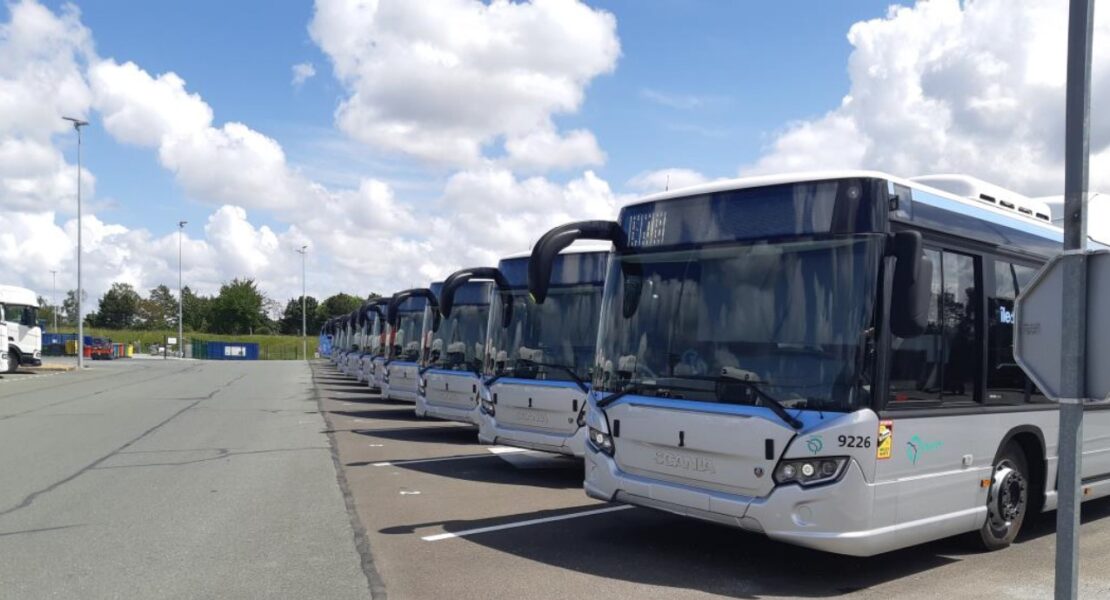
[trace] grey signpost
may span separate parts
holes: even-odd
[[[1082,434],[1084,403],[1091,398],[1105,399],[1110,389],[1099,388],[1105,381],[1091,381],[1090,376],[1105,378],[1098,368],[1089,368],[1089,356],[1100,357],[1099,349],[1088,348],[1088,341],[1105,344],[1106,323],[1097,323],[1099,312],[1089,313],[1088,304],[1103,301],[1089,293],[1106,293],[1104,272],[1110,265],[1105,254],[1092,255],[1086,251],[1086,215],[1089,174],[1089,123],[1093,12],[1094,0],[1070,0],[1068,40],[1065,129],[1064,252],[1044,268],[1018,299],[1015,317],[1016,323],[1015,356],[1022,367],[1047,396],[1059,402],[1057,542],[1056,551],[1055,596],[1058,600],[1074,600],[1078,593],[1078,547]]]

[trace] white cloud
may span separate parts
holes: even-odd
[[[314,65],[308,61],[304,63],[299,63],[292,66],[292,72],[293,74],[291,84],[295,87],[299,88],[309,79],[310,79],[316,75],[316,71]]]
[[[1058,0],[1038,0],[1014,4],[1005,0],[983,0],[962,3],[957,0],[936,0],[907,7],[891,7],[885,17],[854,24],[847,36],[854,49],[847,64],[852,86],[841,104],[821,117],[792,123],[774,137],[762,158],[740,169],[745,174],[820,168],[858,167],[875,168],[909,176],[933,172],[964,172],[1034,195],[1058,192],[1062,185],[1063,110],[1067,23],[1067,4]],[[1096,11],[1094,46],[1091,149],[1093,165],[1110,159],[1110,115],[1099,109],[1110,101],[1110,51],[1110,11]],[[1092,169],[1092,188],[1110,188],[1110,171]]]
[[[707,182],[709,178],[697,171],[686,168],[668,168],[651,171],[641,172],[629,180],[626,184],[629,188],[645,193],[650,193],[683,188]]]
[[[522,178],[509,169],[531,172],[603,163],[605,157],[592,133],[581,129],[559,131],[550,120],[554,114],[578,109],[589,78],[612,67],[619,52],[611,16],[574,3],[542,1],[530,6],[495,2],[488,7],[455,0],[443,6],[482,25],[488,48],[472,48],[481,38],[446,45],[472,62],[460,92],[483,76],[493,77],[502,91],[512,82],[528,87],[515,95],[519,106],[495,106],[476,119],[464,109],[457,132],[449,123],[438,132],[473,149],[474,166],[449,178],[443,192],[423,205],[402,197],[384,180],[365,175],[354,188],[333,188],[311,180],[289,163],[280,142],[240,122],[217,122],[215,110],[176,73],[151,74],[135,62],[97,57],[91,37],[72,8],[56,14],[30,1],[17,5],[0,41],[0,103],[42,126],[31,129],[0,114],[0,207],[6,209],[9,227],[0,233],[0,252],[22,258],[0,266],[0,280],[27,285],[46,295],[55,269],[61,293],[75,285],[76,222],[69,216],[75,190],[75,167],[65,161],[60,143],[71,154],[73,135],[60,114],[85,116],[118,142],[150,149],[189,197],[214,207],[204,223],[188,226],[182,239],[184,280],[193,289],[210,294],[232,277],[253,277],[269,295],[281,300],[300,293],[300,261],[294,250],[308,243],[308,292],[322,295],[344,290],[361,294],[423,284],[463,266],[494,263],[500,256],[527,248],[545,229],[567,220],[613,216],[622,198],[591,171],[559,183],[540,176]],[[144,290],[177,280],[178,232],[128,228],[86,209],[83,232],[85,284],[94,310],[96,298],[117,280]],[[533,46],[535,37],[568,45],[568,56],[554,56]],[[93,173],[85,172],[87,208],[104,204],[95,194]],[[36,72],[47,72],[67,89],[63,91],[33,80]],[[505,146],[498,157],[483,156],[482,148],[495,138]],[[413,8],[392,6],[394,20]]]
[[[601,155],[593,140],[582,132],[573,132],[564,139],[554,130],[553,115],[578,111],[587,85],[596,76],[613,71],[620,52],[614,16],[572,0],[537,0],[525,3],[467,0],[348,2],[340,0],[318,0],[310,29],[311,36],[331,60],[335,74],[350,92],[336,112],[337,125],[348,135],[374,146],[438,163],[473,167],[479,164],[487,146],[501,139],[509,140],[517,160],[538,168],[547,164],[529,151],[537,146],[557,146],[561,156],[552,167],[598,164]],[[568,149],[586,150],[577,162]]]
[[[504,144],[507,153],[506,164],[517,169],[528,171],[544,171],[552,169],[564,170],[582,166],[599,166],[605,162],[605,154],[600,148],[594,135],[587,130],[572,130],[563,137],[552,129],[540,129],[521,136],[508,138]]]
[[[652,102],[669,108],[681,110],[691,110],[703,107],[712,100],[706,97],[690,94],[677,94],[648,88],[640,90],[640,96]]]

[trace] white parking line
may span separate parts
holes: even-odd
[[[530,520],[457,532],[432,535],[422,537],[421,540],[432,542],[503,530],[577,518],[635,508],[631,505],[621,505],[580,512]]]
[[[489,454],[476,454],[472,455],[467,455],[422,459],[418,459],[391,461],[387,461],[372,463],[372,466],[377,467],[397,466],[404,465],[430,463],[446,461],[461,460],[479,458],[486,458],[490,456]],[[519,448],[497,447],[488,449],[496,455],[520,452],[526,452],[527,450]]]

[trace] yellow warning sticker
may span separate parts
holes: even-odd
[[[893,430],[894,428],[892,420],[882,420],[879,425],[878,441],[877,446],[877,460],[890,459],[892,455],[893,439]]]

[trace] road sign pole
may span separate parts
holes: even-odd
[[[1078,593],[1078,563],[1083,411],[1086,394],[1087,259],[1083,252],[1086,246],[1086,205],[1089,175],[1089,125],[1092,34],[1094,0],[1070,0],[1066,92],[1064,240],[1061,348],[1061,386],[1059,414],[1057,539],[1056,553],[1055,594],[1056,600],[1076,600]]]

